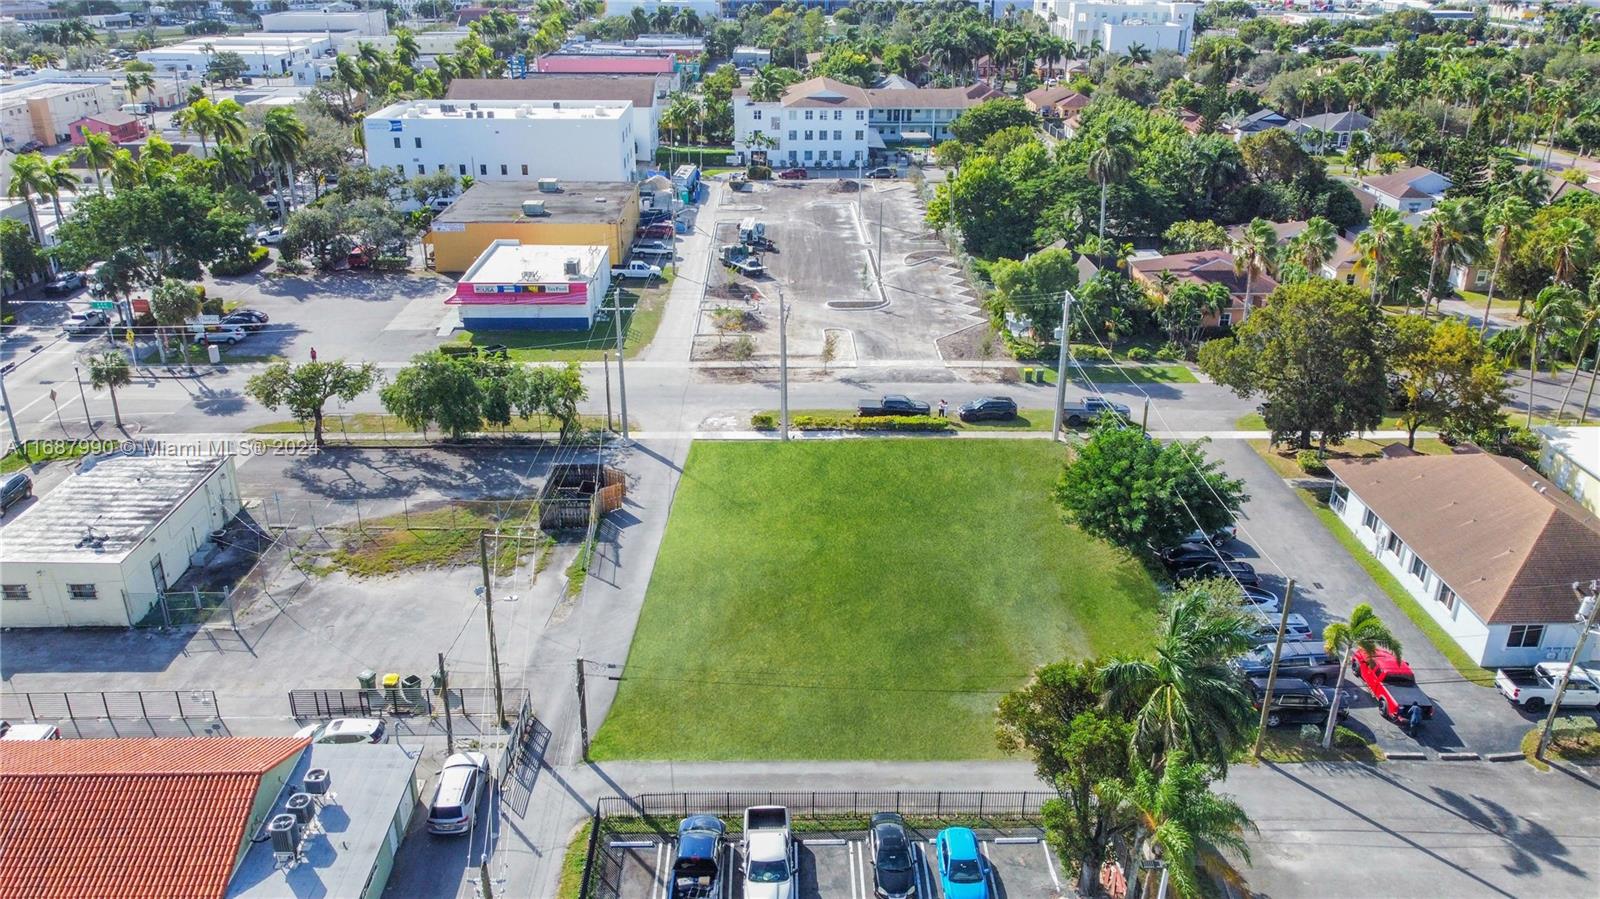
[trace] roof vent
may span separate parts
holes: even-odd
[[[522,202],[522,211],[524,216],[531,217],[542,217],[548,215],[544,201],[539,199],[527,199]]]
[[[560,184],[559,179],[551,177],[537,179],[538,190],[543,193],[558,193],[562,190]]]
[[[302,785],[306,794],[317,795],[323,795],[327,793],[331,783],[329,772],[323,768],[311,768],[306,773]]]
[[[564,273],[569,277],[577,277],[580,272],[580,261],[575,257],[567,257],[564,262]]]

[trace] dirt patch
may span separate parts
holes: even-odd
[[[708,289],[705,294],[708,299],[719,299],[739,301],[750,303],[758,301],[761,297],[760,292],[752,285],[739,282],[718,284]]]
[[[496,528],[512,535],[538,535],[537,519],[530,515],[535,505],[526,498],[500,501],[448,502],[431,503],[399,515],[366,520],[352,527],[324,530],[332,545],[319,550],[307,549],[312,558],[297,560],[302,569],[320,573],[336,570],[358,577],[371,577],[407,571],[454,567],[470,563],[478,556],[479,533]],[[513,571],[518,560],[539,550],[539,542],[507,539],[491,547],[491,561],[498,571]]]
[[[988,322],[981,322],[939,338],[938,345],[942,357],[948,361],[989,361],[1003,365],[1013,362],[1003,342]]]

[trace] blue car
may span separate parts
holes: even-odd
[[[988,863],[979,850],[979,843],[973,831],[964,827],[952,827],[940,831],[936,839],[936,863],[943,894],[948,899],[990,899]]]

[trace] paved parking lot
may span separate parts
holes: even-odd
[[[990,863],[990,894],[1001,899],[1042,899],[1064,895],[1061,885],[1062,871],[1035,829],[979,831],[981,850]],[[848,832],[799,838],[799,896],[803,899],[834,897],[865,899],[874,895],[873,868],[864,832]],[[673,841],[653,836],[636,837],[616,836],[606,846],[620,862],[619,899],[660,899],[668,894],[674,851]],[[926,831],[917,843],[917,896],[943,897],[935,871],[931,831]],[[733,875],[723,877],[721,899],[736,899],[745,895],[738,873],[740,863],[736,837],[731,837],[719,866]]]
[[[767,326],[753,333],[757,356],[777,356],[778,348],[775,307],[779,289],[790,307],[788,341],[791,357],[818,357],[829,331],[837,333],[837,361],[939,359],[938,339],[982,321],[973,295],[942,241],[925,226],[923,205],[909,181],[867,181],[859,191],[843,191],[833,180],[757,183],[751,191],[726,196],[712,227],[716,245],[736,243],[738,221],[751,216],[764,223],[774,247],[762,255],[768,274],[754,279],[733,275],[715,264],[708,285],[698,350],[704,352],[719,343],[709,311],[719,306],[741,306],[743,296],[753,287],[765,297],[761,314]]]

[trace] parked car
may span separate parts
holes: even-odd
[[[1105,400],[1099,397],[1087,397],[1079,403],[1067,403],[1063,408],[1063,419],[1068,426],[1076,427],[1096,421],[1104,414],[1111,413],[1126,421],[1131,411],[1128,406]]]
[[[69,294],[83,288],[85,284],[85,278],[81,272],[73,271],[60,273],[46,284],[45,293],[52,295],[60,295]]]
[[[721,893],[723,872],[719,864],[723,856],[725,825],[714,815],[702,814],[687,817],[680,822],[675,842],[675,854],[672,866],[672,879],[668,899],[712,899]]]
[[[1568,667],[1568,663],[1544,662],[1529,668],[1498,669],[1496,673],[1496,684],[1498,691],[1514,704],[1530,712],[1540,712],[1552,704],[1561,679]],[[1561,701],[1562,708],[1600,708],[1600,670],[1580,664],[1572,672]]]
[[[442,212],[450,207],[455,201],[457,197],[433,197],[427,204],[430,209],[436,213]]]
[[[1363,649],[1357,648],[1351,657],[1351,666],[1371,692],[1385,717],[1397,721],[1402,720],[1413,703],[1420,706],[1423,718],[1432,718],[1434,711],[1433,701],[1417,686],[1413,670],[1406,662],[1387,649],[1379,648],[1370,658]]]
[[[672,219],[672,214],[669,210],[663,209],[650,209],[641,211],[639,218],[639,223],[641,226],[664,222],[670,222]]]
[[[102,310],[90,310],[89,311],[70,314],[64,327],[65,333],[70,336],[79,336],[93,333],[109,326],[109,316]]]
[[[736,256],[725,260],[726,267],[739,274],[749,277],[758,277],[765,274],[766,270],[763,263],[753,256]]]
[[[28,475],[23,473],[13,473],[0,488],[0,515],[4,514],[13,506],[27,499],[32,496],[33,483]]]
[[[1214,546],[1221,547],[1237,538],[1237,528],[1232,525],[1226,525],[1209,533],[1199,530],[1195,530],[1185,537],[1184,543],[1208,543]]]
[[[454,753],[447,758],[441,771],[434,798],[430,804],[427,825],[429,832],[439,834],[453,834],[464,833],[470,830],[486,790],[489,777],[489,764],[486,754],[479,752]]]
[[[241,309],[223,316],[219,323],[223,325],[237,325],[249,331],[258,330],[268,323],[269,317],[266,313],[251,309]]]
[[[1314,685],[1298,678],[1287,678],[1280,676],[1273,685],[1272,701],[1266,720],[1268,728],[1292,724],[1322,723],[1326,721],[1329,709],[1334,699],[1333,688]],[[1250,678],[1250,693],[1253,706],[1260,712],[1265,695],[1267,678]],[[1336,714],[1339,721],[1347,720],[1349,712],[1342,700]]]
[[[1006,396],[990,396],[969,401],[958,408],[958,417],[965,422],[974,422],[990,420],[1008,421],[1017,417],[1018,407],[1014,399]]]
[[[1284,621],[1285,642],[1312,642],[1316,637],[1309,623],[1301,614],[1291,612]],[[1262,622],[1252,636],[1257,645],[1270,647],[1276,641],[1279,625],[1280,617],[1267,616],[1263,614]]]
[[[280,226],[272,226],[260,232],[258,236],[258,241],[264,245],[273,245],[278,244],[282,240],[284,233],[284,229]]]
[[[935,841],[936,868],[943,896],[947,899],[991,899],[988,887],[990,873],[987,859],[981,854],[976,836],[971,829],[963,827],[952,827],[939,831]]]
[[[1207,543],[1182,543],[1162,551],[1160,555],[1161,561],[1169,571],[1196,566],[1213,560],[1234,561],[1234,555],[1216,548]]]
[[[628,278],[641,279],[659,278],[662,274],[662,270],[659,266],[650,264],[641,260],[635,259],[622,266],[612,267],[610,276],[614,279],[624,279]]]
[[[633,256],[671,255],[675,250],[670,242],[659,240],[641,240],[635,242],[632,247]]]
[[[857,415],[861,417],[906,416],[928,415],[930,410],[929,403],[913,400],[903,395],[884,395],[877,402],[862,402],[857,405]]]
[[[384,722],[378,719],[346,718],[337,718],[326,722],[307,726],[297,731],[294,736],[304,738],[309,737],[313,743],[324,744],[377,743],[382,742],[386,732]]]
[[[1259,576],[1251,564],[1236,560],[1229,561],[1213,559],[1173,569],[1172,574],[1175,580],[1185,580],[1205,578],[1223,578],[1233,580],[1244,586],[1259,586]]]
[[[1281,610],[1280,599],[1277,594],[1258,586],[1241,586],[1241,604],[1260,613],[1272,615],[1279,614]]]
[[[1337,680],[1341,662],[1338,656],[1329,653],[1321,642],[1286,642],[1281,649],[1278,667],[1279,677],[1295,677],[1318,687]],[[1267,677],[1272,663],[1274,647],[1268,644],[1229,661],[1229,666],[1243,678]]]
[[[56,725],[40,723],[20,723],[7,726],[0,738],[7,741],[34,741],[57,740],[62,739],[61,732]]]
[[[743,895],[749,899],[798,899],[798,849],[791,832],[787,809],[780,806],[758,806],[745,809],[744,830],[740,845],[744,876]]]
[[[249,336],[243,326],[231,324],[228,325],[219,325],[213,328],[209,328],[196,338],[196,343],[235,345]]]
[[[880,899],[910,899],[916,895],[916,878],[914,849],[901,815],[891,812],[881,812],[871,816],[868,836],[870,861],[873,867],[873,883],[876,897]]]
[[[787,180],[801,180],[806,179],[810,176],[806,168],[792,167],[778,171],[777,178]]]
[[[640,226],[635,233],[639,237],[646,238],[669,239],[674,236],[674,226],[669,222],[658,222]]]
[[[896,170],[890,167],[883,166],[874,168],[865,173],[865,177],[869,179],[893,179],[898,177]]]
[[[371,248],[358,247],[351,250],[347,257],[348,268],[352,270],[361,270],[371,268],[372,259],[375,253]]]

